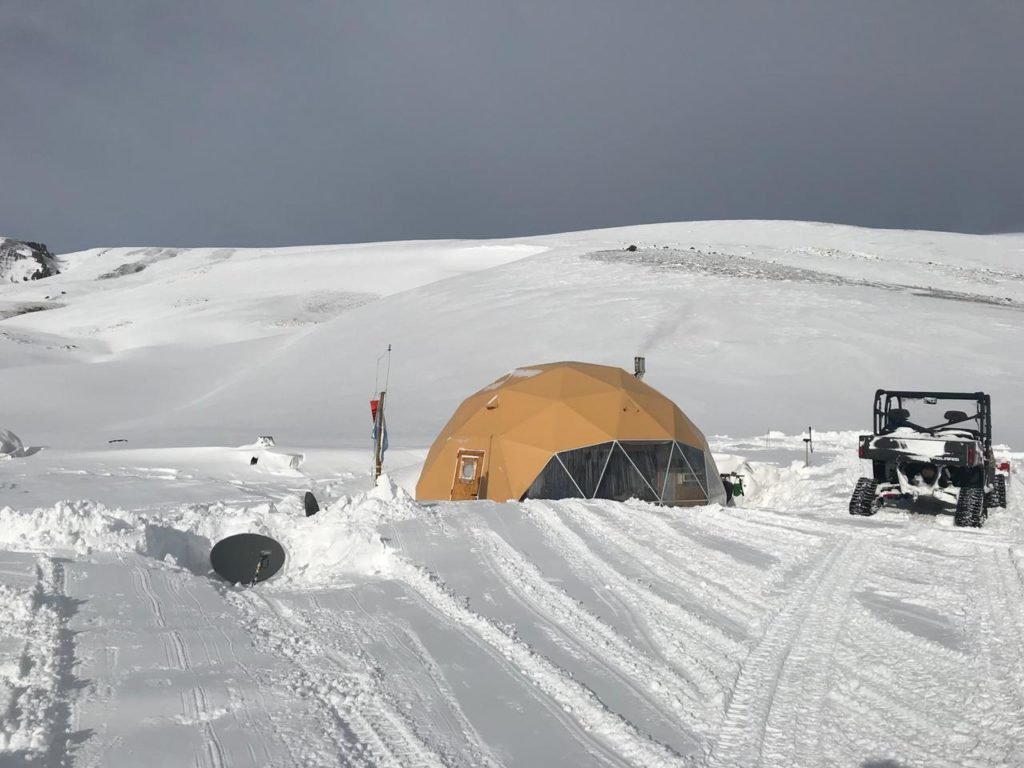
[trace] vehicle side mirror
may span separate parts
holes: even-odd
[[[965,421],[969,418],[966,413],[962,411],[952,410],[944,412],[944,417],[949,423]]]

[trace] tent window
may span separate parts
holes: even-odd
[[[707,498],[703,487],[696,473],[684,456],[683,448],[690,448],[676,443],[673,450],[663,497],[664,502],[703,502]],[[698,451],[701,457],[700,467],[703,471],[703,453]]]
[[[676,446],[682,453],[701,486],[706,492],[708,487],[706,472],[705,454],[701,449],[682,443],[677,443]]]
[[[599,498],[623,501],[633,497],[646,501],[659,501],[658,496],[643,477],[620,446],[616,443],[613,448],[606,468],[594,498]]]
[[[576,482],[585,497],[590,498],[594,496],[613,445],[612,443],[604,443],[563,452],[558,455],[568,472]]]
[[[671,441],[620,441],[619,444],[650,485],[660,499],[665,482],[673,444]]]
[[[552,499],[565,498],[602,498],[622,501],[633,497],[650,502],[677,503],[698,503],[707,501],[707,459],[703,450],[688,445],[671,441],[614,441],[561,452],[553,456],[522,498]]]
[[[556,455],[552,457],[547,464],[524,494],[523,498],[544,499],[581,498],[581,494]]]

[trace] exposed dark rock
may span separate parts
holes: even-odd
[[[147,265],[143,262],[133,262],[124,264],[109,272],[99,275],[97,279],[112,279],[140,272],[145,269]]]
[[[122,264],[113,270],[99,275],[97,279],[113,279],[135,274],[144,270],[149,266],[160,261],[176,257],[180,253],[180,249],[172,248],[152,247],[132,250],[126,253],[126,256],[141,256],[138,260]]]
[[[59,274],[59,269],[56,257],[44,244],[33,242],[0,238],[0,282],[20,282],[39,279]]]

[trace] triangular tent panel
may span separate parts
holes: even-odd
[[[586,446],[557,454],[586,498],[592,498],[595,494],[609,456],[614,443],[608,442],[596,445]]]

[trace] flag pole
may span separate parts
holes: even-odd
[[[374,441],[374,460],[373,469],[375,482],[382,473],[382,466],[384,447],[385,422],[384,407],[390,372],[391,350],[391,344],[389,344],[385,353],[378,357],[377,362],[375,389],[375,395],[380,384],[380,366],[382,358],[386,355],[387,359],[384,387],[380,389],[374,415],[375,430]]]
[[[383,436],[385,427],[384,408],[386,391],[382,389],[379,395],[377,422],[374,452],[374,477],[375,481],[379,478],[382,472],[382,454]]]

